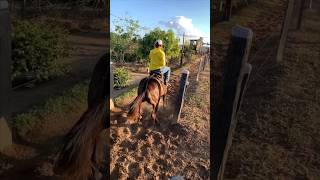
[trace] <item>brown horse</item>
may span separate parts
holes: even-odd
[[[109,95],[108,60],[109,54],[105,54],[100,59],[96,65],[90,82],[88,96],[88,109],[83,114],[79,120],[65,136],[65,141],[58,154],[54,169],[56,173],[76,180],[84,180],[102,178],[107,178],[109,173],[108,166],[109,150],[108,146],[109,130],[110,125],[109,120]]]
[[[142,103],[146,101],[147,102],[152,105],[153,109],[152,114],[151,112],[151,117],[153,120],[154,126],[157,122],[157,120],[156,115],[161,97],[163,98],[163,105],[164,107],[165,100],[165,96],[167,92],[167,87],[168,86],[164,85],[162,76],[160,75],[161,76],[154,74],[141,80],[139,84],[138,91],[138,95],[130,105],[129,111],[128,114],[128,118],[133,121],[137,121],[140,119],[141,115],[141,109]]]

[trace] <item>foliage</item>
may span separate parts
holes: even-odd
[[[111,47],[110,45],[112,59],[123,62],[126,61],[134,61],[130,58],[138,58],[138,56],[136,53],[139,47],[138,40],[139,42],[139,37],[138,33],[140,29],[140,26],[138,21],[128,18],[130,17],[125,17],[124,19],[118,18],[115,21],[115,28],[114,32],[111,32]]]
[[[173,30],[169,29],[167,32],[159,28],[155,28],[155,29],[145,34],[143,38],[139,37],[140,32],[143,28],[139,24],[138,20],[134,20],[129,17],[125,17],[123,18],[116,18],[114,22],[115,26],[115,30],[111,34],[111,57],[114,61],[127,62],[147,61],[150,50],[154,48],[154,42],[158,39],[163,40],[164,44],[164,50],[168,59],[177,59],[180,55],[179,39],[174,34]]]
[[[170,28],[167,32],[159,28],[155,28],[155,29],[146,34],[140,42],[140,50],[139,48],[140,53],[144,59],[148,59],[148,57],[150,50],[154,48],[154,43],[157,39],[161,39],[163,41],[164,45],[164,50],[168,59],[176,58],[180,56],[179,39],[175,37],[174,33]]]
[[[69,55],[69,51],[68,44],[66,40],[67,32],[57,27],[50,25],[27,21],[13,21],[12,46],[12,57],[13,61],[12,70],[12,79],[14,79],[20,75],[25,74],[23,73],[31,72],[35,74],[38,81],[42,81],[64,74],[67,70],[59,60]]]
[[[168,58],[177,58],[181,55],[180,54],[179,39],[175,37],[174,33],[170,28],[167,32],[167,43],[165,48],[167,49],[167,54]]]
[[[130,76],[129,72],[126,68],[122,67],[120,68],[115,68],[113,72],[114,78],[114,82],[113,87],[116,88],[122,88],[126,86],[127,86],[127,84],[130,78]]]

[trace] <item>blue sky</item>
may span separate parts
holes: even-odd
[[[186,32],[184,33],[191,38],[194,38],[202,36],[204,37],[205,41],[209,41],[210,37],[210,0],[110,0],[111,28],[111,32],[114,28],[113,20],[117,17],[123,17],[128,16],[134,19],[139,21],[140,25],[152,29],[159,27],[165,29],[171,28],[178,34],[182,34],[182,32]]]

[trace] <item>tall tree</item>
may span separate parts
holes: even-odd
[[[175,37],[174,33],[170,28],[167,32],[159,28],[155,28],[155,29],[146,34],[140,42],[140,47],[139,52],[140,50],[141,57],[147,60],[150,50],[154,48],[154,43],[157,39],[161,39],[163,41],[164,45],[164,50],[168,59],[175,58],[179,57],[180,53],[179,43],[179,39]]]
[[[111,54],[115,59],[116,61],[120,61],[124,62],[125,61],[125,57],[126,55],[130,55],[138,50],[139,45],[138,43],[139,35],[138,35],[140,28],[139,22],[128,17],[124,17],[126,18],[119,18],[115,20],[115,28],[114,32],[111,32],[111,44],[110,46],[111,50]]]

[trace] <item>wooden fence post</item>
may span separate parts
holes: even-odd
[[[114,109],[113,94],[112,96],[113,90],[113,84],[114,80],[113,69],[113,62],[110,61],[110,110],[113,110]]]
[[[207,63],[207,55],[204,55],[203,60],[203,64],[202,71],[206,70],[205,69],[205,67]]]
[[[313,0],[309,0],[309,8],[312,9],[312,4]]]
[[[212,129],[213,145],[213,170],[212,175],[213,179],[222,180],[227,159],[229,149],[231,145],[233,135],[237,121],[237,116],[245,89],[251,70],[251,65],[247,63],[248,56],[250,51],[253,33],[250,29],[239,26],[235,26],[232,30],[231,42],[229,48],[223,72],[222,89],[222,93],[221,102],[214,102],[215,111],[217,112],[213,114],[213,125]]]
[[[183,33],[183,40],[181,53],[180,66],[181,68],[183,65],[184,51],[184,39],[185,41],[184,36],[185,38],[185,33]]]
[[[23,4],[21,10],[22,11],[21,14],[23,20],[25,18],[26,4],[26,0],[23,0]]]
[[[180,118],[181,113],[184,102],[184,98],[187,84],[188,84],[189,71],[185,69],[183,71],[182,69],[181,75],[179,88],[178,95],[175,108],[174,117],[175,123],[178,123]]]
[[[9,4],[7,0],[0,0],[0,151],[9,146],[12,145],[12,135],[9,127],[5,118],[10,115],[9,110],[8,104],[11,88],[11,40],[10,29],[9,8]]]
[[[297,28],[299,31],[301,29],[301,25],[302,21],[304,8],[305,2],[305,0],[300,0],[299,17],[298,15],[298,19]]]
[[[284,21],[282,27],[279,44],[278,47],[276,60],[277,62],[281,62],[283,58],[283,54],[285,47],[286,42],[289,28],[291,22],[294,6],[294,4],[295,0],[288,0],[286,13]]]
[[[232,0],[226,0],[226,5],[225,9],[224,18],[225,21],[229,21],[231,17],[232,9]]]
[[[199,79],[199,76],[202,69],[203,64],[203,60],[204,59],[200,58],[198,69],[197,76],[196,77],[196,81],[200,80]]]

